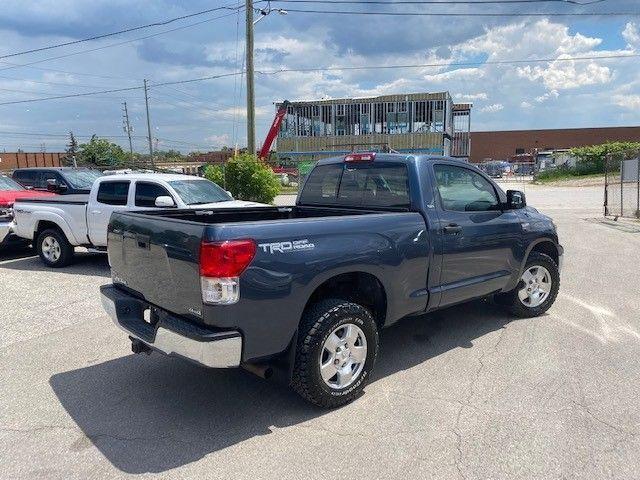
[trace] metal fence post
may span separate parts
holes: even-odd
[[[636,159],[637,187],[637,202],[635,216],[640,219],[640,152],[638,152],[638,155]]]
[[[620,216],[624,216],[623,200],[624,178],[624,160],[621,160],[620,163]]]
[[[609,188],[608,179],[608,172],[610,156],[608,154],[605,158],[605,169],[604,198],[604,216],[608,216],[609,212],[608,211],[608,186]]]

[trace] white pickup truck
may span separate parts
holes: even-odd
[[[262,207],[263,204],[236,200],[227,192],[208,180],[192,176],[173,174],[119,174],[97,178],[88,195],[63,195],[54,197],[22,199],[15,202],[13,232],[18,236],[32,241],[42,261],[50,267],[62,267],[68,265],[73,259],[75,247],[80,246],[96,251],[106,251],[107,239],[107,228],[112,212],[124,210],[145,210],[159,208],[206,209],[217,208]]]

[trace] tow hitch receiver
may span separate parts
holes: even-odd
[[[129,337],[131,340],[131,349],[133,353],[137,354],[144,353],[148,355],[150,355],[152,351],[152,349],[147,345],[143,342],[135,338],[131,337]]]

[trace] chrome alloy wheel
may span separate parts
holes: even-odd
[[[551,275],[547,269],[541,266],[531,266],[522,274],[520,281],[524,285],[518,292],[518,296],[522,304],[530,308],[534,308],[540,306],[548,297],[551,291],[552,285]]]
[[[319,360],[321,377],[328,386],[334,389],[342,389],[353,383],[360,375],[364,367],[367,356],[367,344],[365,335],[362,329],[356,325],[349,323],[338,326],[328,337],[323,344]]]
[[[58,261],[61,255],[61,247],[59,243],[53,236],[48,236],[43,239],[41,246],[42,253],[45,258],[50,262],[54,263]]]

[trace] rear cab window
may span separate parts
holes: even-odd
[[[300,197],[299,204],[310,205],[331,205],[352,207],[375,208],[408,209],[410,205],[410,200],[408,170],[405,164],[393,162],[377,162],[358,162],[321,165],[314,168],[306,182]]]
[[[35,183],[36,177],[36,171],[28,170],[18,171],[14,172],[13,178],[20,183],[25,186],[29,186],[33,187]]]
[[[97,194],[97,202],[110,205],[118,205],[122,206],[127,205],[128,193],[130,182],[128,181],[105,181],[100,184]]]

